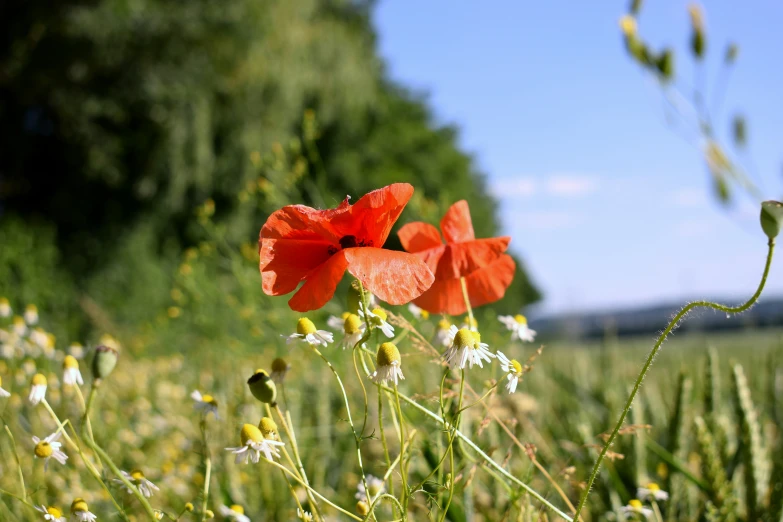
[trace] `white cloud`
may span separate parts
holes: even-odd
[[[528,197],[533,195],[537,190],[536,182],[532,178],[526,177],[518,177],[514,178],[504,178],[495,180],[491,186],[491,190],[494,195],[499,198],[512,197]]]
[[[546,186],[547,193],[556,197],[566,197],[570,198],[579,197],[583,197],[592,193],[598,189],[598,180],[595,176],[584,174],[575,173],[573,174],[555,174],[546,176],[547,181]]]

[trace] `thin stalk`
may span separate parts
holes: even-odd
[[[449,507],[453,499],[455,487],[455,481],[456,477],[455,468],[453,442],[455,438],[455,433],[460,425],[462,405],[464,394],[465,373],[464,368],[461,369],[457,413],[456,413],[450,436],[449,453],[450,451],[450,466],[451,478],[449,486],[449,492],[446,504],[441,515],[441,522],[445,521]],[[463,281],[463,290],[466,296],[466,292]]]
[[[88,436],[90,440],[94,442],[94,436],[89,415],[88,407],[85,401],[84,397],[80,388],[78,385],[74,385],[76,392],[78,398],[84,415],[83,418],[83,429],[85,429]],[[94,396],[94,386],[91,390],[89,398],[91,403]]]
[[[18,474],[20,485],[22,492],[22,501],[27,503],[27,498],[26,489],[23,472],[18,453],[14,437],[9,428],[7,424],[4,427],[11,441],[12,450],[16,461]]]
[[[372,503],[369,508],[369,511],[367,515],[362,521],[365,522],[370,520],[374,515],[375,508],[379,505],[381,500],[388,499],[395,507],[401,514],[402,520],[406,520],[404,509],[400,503],[397,498],[390,494],[383,494],[374,499]]]
[[[644,378],[660,348],[668,336],[688,312],[695,308],[702,307],[711,308],[729,314],[741,313],[750,308],[758,299],[761,294],[766,283],[773,257],[775,243],[773,238],[768,241],[768,251],[764,270],[757,290],[747,302],[735,307],[731,307],[708,301],[696,301],[688,304],[678,312],[658,338],[639,374],[618,421],[611,433],[597,459],[574,515],[574,519],[578,519],[579,515],[586,504],[587,498],[600,469],[601,463],[621,428]]]
[[[474,323],[474,318],[472,308],[470,304],[470,301],[467,289],[465,278],[461,276],[460,283],[464,300],[466,305],[469,321],[469,326],[472,330]]]
[[[402,413],[400,400],[397,386],[395,382],[394,388],[394,392],[396,403],[397,414],[399,418],[400,426],[400,454],[399,465],[401,477],[402,489],[402,506],[401,515],[403,520],[407,520],[407,507],[409,496],[409,492],[407,486],[407,482],[404,453],[405,449],[405,436],[404,419]]]
[[[380,386],[378,386],[378,417],[380,436],[387,466],[387,469],[390,468],[392,463],[389,451],[383,423],[383,395]],[[389,480],[389,490],[390,494],[394,495],[394,480]],[[364,356],[360,354],[360,356]],[[401,451],[400,455],[402,455]]]
[[[202,412],[200,423],[200,429],[202,437],[202,447],[204,462],[204,484],[202,494],[202,499],[201,520],[204,522],[207,518],[207,510],[211,477],[211,456],[209,450],[207,438],[206,414]]]

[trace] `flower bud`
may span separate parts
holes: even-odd
[[[783,203],[771,200],[769,201],[764,201],[761,206],[760,220],[762,229],[770,240],[774,240],[779,233],[781,228],[781,221],[783,221]]]
[[[276,397],[276,387],[275,383],[263,369],[258,369],[249,379],[247,383],[253,396],[263,403],[274,404]]]
[[[193,512],[194,510],[194,505],[191,503],[189,502],[185,504],[185,511],[189,512]]]
[[[109,376],[114,369],[117,363],[119,353],[116,349],[104,345],[96,347],[94,357],[92,363],[92,370],[94,379],[103,379]]]
[[[368,504],[364,501],[359,501],[356,505],[356,512],[361,516],[365,516],[369,514],[369,508]]]

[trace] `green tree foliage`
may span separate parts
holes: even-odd
[[[357,195],[392,181],[411,181],[420,194],[405,217],[435,221],[454,199],[468,198],[479,235],[497,233],[496,208],[471,158],[457,148],[455,128],[436,126],[424,102],[388,80],[375,48],[375,36],[370,21],[371,2],[298,0],[208,2],[200,0],[174,4],[157,0],[115,0],[47,2],[12,2],[0,7],[0,180],[1,228],[12,214],[50,224],[68,282],[117,313],[116,305],[161,299],[135,294],[134,271],[141,281],[159,281],[161,276],[137,272],[175,265],[177,253],[198,240],[193,224],[193,209],[211,197],[231,239],[240,243],[255,237],[266,215],[280,204],[279,198],[264,198],[250,211],[236,200],[239,192],[258,181],[260,159],[265,152],[295,139],[318,148],[306,152],[300,175],[287,193],[289,200],[327,207],[348,194]],[[503,307],[519,307],[540,297],[521,269]],[[110,274],[125,274],[115,289]],[[139,313],[128,313],[123,316],[140,321]],[[75,291],[70,302],[81,300]]]

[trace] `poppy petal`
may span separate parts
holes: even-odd
[[[412,222],[401,227],[397,233],[403,247],[408,252],[414,253],[444,245],[443,244],[440,234],[437,228],[429,223],[419,222]]]
[[[336,209],[319,210],[303,205],[292,205],[286,206],[276,211],[269,216],[260,233],[260,238],[283,239],[305,239],[322,240],[337,243],[341,236],[336,233],[330,222],[338,216],[349,212],[350,206],[346,198]]]
[[[513,280],[516,268],[515,263],[510,255],[502,255],[489,265],[472,273],[466,277],[466,285],[472,308],[477,307],[494,302],[502,298]],[[414,301],[417,306],[431,313],[440,313],[452,315],[460,315],[467,311],[459,278],[458,279],[438,280],[427,291]]]
[[[455,279],[467,276],[473,272],[490,264],[506,251],[510,242],[510,237],[497,237],[480,239],[466,242],[448,244],[443,254],[438,261],[438,266],[435,273],[438,280]]]
[[[296,289],[298,285],[312,271],[329,259],[329,251],[330,243],[322,241],[294,239],[273,239],[263,238],[260,243],[260,258],[259,267],[262,275],[263,291],[268,295],[279,295],[286,294]]]
[[[452,205],[445,214],[440,223],[441,230],[447,243],[452,243],[470,241],[475,240],[475,235],[470,214],[468,203],[464,200],[460,200]]]
[[[347,236],[353,236],[358,241],[364,241],[368,246],[380,247],[384,244],[394,224],[412,195],[414,190],[412,185],[405,183],[396,183],[365,194],[355,205],[349,207],[350,211],[335,216],[330,220],[338,239]]]
[[[288,303],[292,310],[303,312],[319,309],[325,305],[333,296],[338,285],[348,265],[346,258],[345,251],[339,251],[332,256],[309,274],[301,288],[295,293]]]
[[[365,247],[363,248],[351,248],[343,250],[348,263],[348,271],[354,276],[370,291],[383,301],[393,305],[406,304],[420,295],[430,287],[434,279],[432,272],[420,258],[413,254],[376,248]]]

